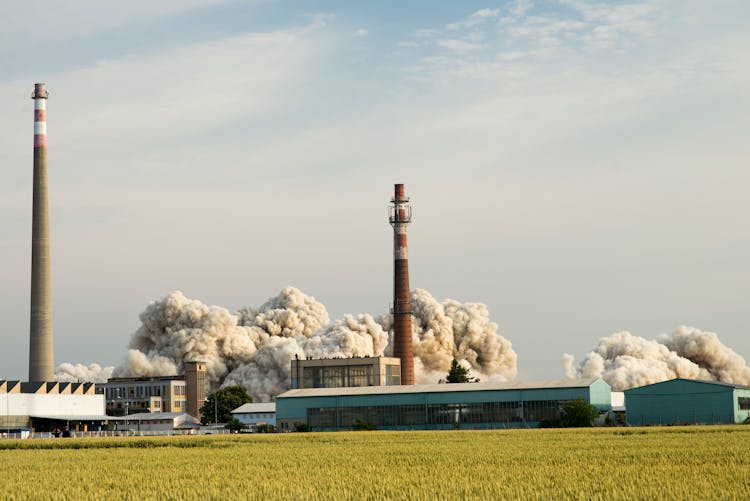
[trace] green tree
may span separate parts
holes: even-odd
[[[445,383],[456,383],[479,382],[479,379],[471,376],[469,370],[460,365],[458,361],[454,358],[451,364],[451,367],[448,373]]]
[[[598,409],[594,406],[586,402],[583,398],[579,397],[578,399],[567,402],[563,405],[563,411],[560,423],[562,427],[592,427],[596,418],[598,417],[599,413]]]
[[[252,397],[248,394],[246,386],[236,385],[225,387],[210,395],[200,410],[202,415],[201,420],[202,424],[217,423],[228,423],[232,418],[231,411],[244,404],[252,402]]]
[[[236,418],[232,417],[227,423],[224,427],[228,429],[232,432],[237,432],[244,428],[244,424]]]

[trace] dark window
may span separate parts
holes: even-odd
[[[738,399],[739,409],[742,410],[750,410],[750,397],[739,397]]]

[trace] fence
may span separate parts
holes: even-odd
[[[131,430],[109,431],[97,431],[75,432],[71,431],[71,437],[82,438],[113,437],[142,436],[181,436],[208,435],[213,434],[218,435],[231,434],[230,430],[224,429],[213,429],[162,430],[143,431]],[[4,432],[0,433],[0,439],[16,439],[39,438],[56,438],[52,432],[35,432],[31,430],[24,430],[13,432]]]

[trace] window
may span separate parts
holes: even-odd
[[[739,397],[738,399],[739,409],[742,410],[750,410],[750,397]]]
[[[401,383],[400,365],[386,365],[386,379],[385,383],[387,386],[394,385],[400,385]]]
[[[372,366],[368,365],[363,366],[351,366],[349,369],[349,382],[348,386],[356,387],[359,386],[369,386],[373,385],[372,376]]]

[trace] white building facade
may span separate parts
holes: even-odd
[[[231,411],[233,417],[240,421],[252,430],[262,425],[266,425],[276,427],[276,403],[247,403]]]

